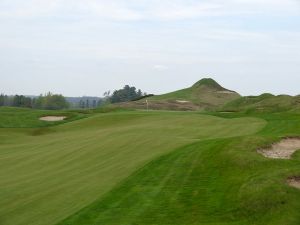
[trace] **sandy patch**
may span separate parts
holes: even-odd
[[[287,182],[290,186],[300,189],[300,177],[292,177],[288,178]]]
[[[290,159],[293,153],[300,149],[300,138],[286,138],[284,139],[283,139],[279,142],[274,144],[269,148],[265,149],[261,149],[257,151],[266,157],[276,159]]]
[[[49,122],[60,121],[61,121],[67,118],[68,117],[62,116],[44,116],[46,117],[41,117],[40,120]]]
[[[176,102],[181,103],[190,103],[190,101],[178,100],[176,100]]]

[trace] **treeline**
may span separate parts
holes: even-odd
[[[79,103],[79,108],[87,109],[100,107],[102,104],[103,102],[100,98],[99,100],[93,99],[84,99],[84,98],[80,100]]]
[[[65,98],[63,95],[57,94],[53,94],[49,92],[47,94],[36,97],[30,97],[22,95],[17,95],[11,96],[0,94],[0,106],[21,107],[31,108],[52,110],[56,110],[70,108],[80,108],[87,109],[100,107],[108,103],[118,103],[122,102],[135,101],[150,96],[145,93],[133,86],[125,85],[122,89],[116,90],[111,93],[110,91],[104,93],[104,98],[94,97],[69,97]]]
[[[51,110],[64,109],[69,107],[69,105],[64,96],[57,94],[53,94],[49,92],[50,93],[44,94],[46,95],[41,95],[38,97],[33,98],[22,95],[18,95],[10,96],[2,94],[0,96],[0,106],[22,107],[30,108],[45,109]]]
[[[137,88],[133,86],[131,88],[129,85],[125,85],[122,89],[116,90],[115,90],[111,95],[109,90],[109,92],[105,92],[104,95],[106,99],[106,101],[108,101],[111,103],[117,103],[122,102],[133,101],[141,98],[147,94],[142,92],[141,89],[137,89]]]
[[[22,95],[9,96],[2,94],[0,96],[0,106],[7,106],[22,107],[26,107],[31,108],[32,106],[32,99],[30,97],[26,97]]]

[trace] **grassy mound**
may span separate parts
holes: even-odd
[[[224,88],[215,81],[209,78],[205,78],[195,83],[192,87],[161,95],[147,98],[149,105],[150,109],[180,110],[187,110],[191,111],[200,110],[213,110],[225,105],[227,103],[234,100],[239,98],[241,96],[237,93]],[[120,104],[123,106],[145,109],[146,105],[145,99],[139,101]]]

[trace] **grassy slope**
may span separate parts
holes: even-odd
[[[228,93],[223,92],[229,91],[221,86],[216,82],[212,79],[207,78],[199,81],[192,86],[192,87],[180,90],[162,95],[150,97],[149,100],[185,100],[190,101],[196,104],[201,104],[205,106],[219,106],[231,101],[240,97],[240,95],[234,92]]]
[[[206,78],[201,80],[196,83],[191,87],[162,95],[158,95],[137,101],[128,102],[118,104],[124,107],[131,108],[146,109],[146,99],[148,100],[149,105],[148,105],[150,109],[158,110],[169,110],[192,111],[215,110],[227,103],[241,97],[238,93],[228,90],[219,85],[217,82],[210,78]],[[186,101],[183,103],[178,101]]]
[[[229,120],[220,118],[192,113],[162,112],[115,112],[117,113],[96,114],[88,118],[56,126],[40,128],[0,128],[0,225],[52,225],[90,204],[96,199],[109,191],[120,182],[146,163],[181,146],[201,140],[229,137],[252,134],[262,128],[265,124],[264,120],[247,118]],[[35,123],[32,118],[38,118],[35,111],[27,111],[22,117],[26,126],[41,126],[39,122]],[[10,118],[14,115],[12,110],[9,115],[0,111],[1,122],[4,127],[7,121],[16,126],[20,122],[13,123]],[[12,117],[19,121],[19,115]]]
[[[268,122],[267,126],[258,133],[237,138],[219,138],[212,140],[201,140],[179,148],[175,151],[151,162],[131,176],[124,182],[106,195],[59,224],[60,225],[120,225],[157,225],[165,225],[169,224],[176,225],[191,225],[195,224],[208,225],[300,225],[300,191],[285,184],[285,179],[291,175],[300,175],[300,153],[296,153],[292,160],[277,160],[267,159],[256,153],[257,147],[271,142],[283,136],[289,136],[300,135],[300,114],[278,113],[274,114],[260,114],[252,115],[264,119]],[[229,114],[220,114],[221,116],[231,118],[245,115]],[[251,126],[251,122],[244,125]]]
[[[237,99],[226,104],[223,108],[224,111],[245,111],[252,112],[250,111],[263,112],[275,112],[293,110],[299,110],[300,108],[300,96],[293,96],[283,95],[275,96],[271,94],[263,94],[259,96],[248,96]]]

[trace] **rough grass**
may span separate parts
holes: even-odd
[[[272,112],[274,113],[279,112],[288,111],[290,110],[295,111],[300,109],[300,96],[295,96],[281,95],[275,96],[271,94],[266,93],[259,96],[248,96],[239,98],[228,103],[223,107],[222,108],[223,111],[229,111],[256,112]]]
[[[0,137],[0,225],[53,225],[70,216],[72,217],[61,224],[81,224],[82,218],[89,217],[92,224],[165,224],[175,216],[187,216],[190,208],[186,208],[188,201],[194,201],[195,208],[199,202],[198,208],[207,212],[216,212],[205,208],[206,204],[201,200],[209,197],[209,191],[205,196],[201,196],[201,190],[207,187],[214,188],[214,182],[218,183],[221,196],[222,183],[217,175],[208,185],[200,180],[193,184],[193,174],[198,171],[193,168],[199,168],[199,177],[210,164],[215,166],[214,174],[219,171],[219,162],[224,160],[223,169],[227,160],[229,166],[235,162],[230,162],[235,153],[225,152],[232,137],[253,135],[267,125],[263,119],[255,118],[246,118],[228,119],[194,113],[162,112],[117,112],[101,114],[94,114],[84,119],[49,127],[40,127],[40,121],[36,123],[31,118],[38,118],[39,112],[29,110],[24,113],[22,123],[17,115],[19,111],[15,109],[11,109],[10,115],[0,111],[1,123],[5,127],[8,120],[12,125],[28,126],[37,128],[1,128]],[[190,194],[181,192],[186,189],[199,193],[199,201],[187,198]],[[178,201],[178,197],[186,199],[186,204],[165,208],[169,203]],[[112,212],[119,210],[119,205],[126,206],[129,210],[120,209],[122,214],[117,215]],[[94,211],[94,206],[102,208],[104,200],[104,207],[106,211],[102,216],[102,211]],[[123,180],[139,169],[140,170],[123,184]],[[221,204],[217,199],[210,199],[211,204]],[[71,215],[85,207],[84,211],[78,213],[74,218]],[[234,180],[235,173],[229,173],[228,178]],[[247,158],[238,148],[239,157]],[[133,199],[122,196],[126,191]],[[205,214],[193,217],[195,222]],[[167,155],[157,161],[150,162],[163,155]],[[156,213],[158,209],[163,211],[159,215],[150,213]],[[182,147],[193,143],[197,143],[186,148]],[[154,217],[140,216],[144,213]],[[6,119],[14,115],[15,120]],[[223,138],[224,142],[214,142]],[[178,150],[168,155],[174,148]],[[142,168],[145,164],[150,163],[148,167]],[[221,150],[212,146],[221,146]],[[227,169],[234,171],[235,167]],[[243,180],[248,180],[241,174]],[[229,179],[227,185],[231,184]],[[136,192],[142,195],[135,195]],[[93,203],[96,199],[100,200]],[[136,223],[132,221],[141,221]]]

